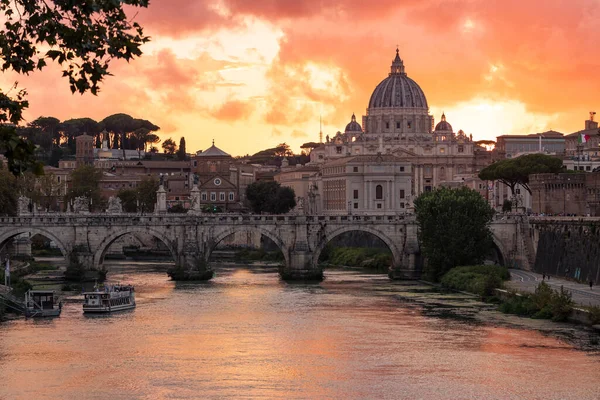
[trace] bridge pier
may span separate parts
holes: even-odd
[[[388,273],[389,278],[393,280],[415,280],[420,278],[421,273],[418,268],[417,258],[417,254],[411,253],[413,254],[403,254],[404,259],[399,261],[396,265],[392,265]]]
[[[175,267],[168,271],[168,275],[174,280],[203,281],[212,279],[214,272],[210,267],[208,262],[203,254],[198,252],[192,252],[188,251],[178,254]]]
[[[308,251],[290,251],[287,264],[280,272],[281,277],[285,280],[292,281],[319,281],[323,279],[323,270],[313,262],[313,253]]]

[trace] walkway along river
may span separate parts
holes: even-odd
[[[586,328],[543,321],[525,320],[491,311],[489,306],[459,294],[437,294],[417,282],[392,282],[385,276],[345,270],[327,271],[326,280],[318,284],[286,284],[279,279],[276,269],[253,266],[216,266],[217,276],[207,283],[174,283],[165,277],[166,264],[136,263],[111,263],[109,279],[136,285],[138,309],[107,316],[83,316],[80,297],[67,298],[61,318],[46,320],[16,320],[0,323],[0,399],[159,399],[184,398],[375,399],[596,399],[600,397],[600,367],[595,334]]]

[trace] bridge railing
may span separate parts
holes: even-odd
[[[293,215],[220,214],[203,214],[197,215],[177,214],[71,214],[51,214],[25,215],[14,217],[0,217],[0,225],[26,226],[37,225],[51,225],[55,226],[76,225],[94,226],[105,225],[140,224],[161,224],[166,223],[186,225],[203,224],[266,224],[279,223],[288,224],[318,222],[335,223],[361,223],[390,224],[413,221],[415,216],[403,215]]]

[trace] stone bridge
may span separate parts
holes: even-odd
[[[139,233],[149,234],[163,242],[170,251],[177,266],[189,270],[211,272],[209,261],[212,252],[223,239],[237,232],[257,232],[271,239],[281,250],[285,259],[285,265],[281,271],[282,277],[293,280],[313,279],[322,277],[322,270],[318,263],[319,257],[326,245],[337,236],[352,231],[367,232],[381,239],[390,249],[393,261],[390,270],[390,278],[413,279],[420,277],[421,265],[416,223],[413,216],[384,215],[370,216],[321,216],[212,214],[208,215],[132,214],[41,214],[28,216],[10,217],[0,217],[0,249],[13,237],[26,233],[32,236],[39,234],[52,240],[61,251],[67,262],[81,261],[87,268],[103,269],[104,256],[113,242],[124,235]],[[492,228],[497,258],[501,262],[529,269],[535,257],[527,231],[527,218],[522,216],[509,216],[493,221]]]

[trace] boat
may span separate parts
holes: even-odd
[[[90,292],[83,292],[84,296],[83,313],[107,313],[136,308],[135,293],[134,287],[130,285],[105,285],[104,288],[95,288],[95,290]]]
[[[56,317],[60,316],[62,308],[62,302],[58,300],[55,291],[29,290],[25,295],[25,303],[24,312],[26,317]]]

